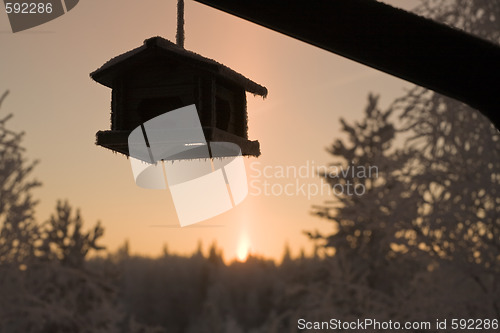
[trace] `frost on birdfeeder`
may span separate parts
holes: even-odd
[[[228,142],[236,144],[240,147],[242,155],[260,156],[259,142],[248,140],[246,92],[266,97],[267,89],[222,64],[185,49],[161,37],[154,37],[146,40],[142,46],[115,57],[90,74],[94,80],[112,89],[111,116],[111,130],[96,132],[96,144],[129,156],[128,138],[131,132],[149,120],[167,112],[195,104],[206,142]]]

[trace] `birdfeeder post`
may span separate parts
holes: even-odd
[[[184,0],[178,0],[177,7],[177,28],[176,39],[176,43],[179,47],[184,48],[184,42],[185,38],[184,31]]]

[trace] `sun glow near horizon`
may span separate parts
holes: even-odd
[[[236,255],[237,260],[241,262],[245,262],[247,259],[249,255],[251,246],[250,241],[246,232],[242,232],[242,233],[239,240]]]

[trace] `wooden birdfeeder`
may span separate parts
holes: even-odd
[[[112,89],[111,118],[111,130],[98,131],[96,135],[96,144],[128,156],[129,152],[127,139],[131,131],[146,121],[166,112],[195,103],[204,134],[207,142],[230,142],[238,145],[243,155],[260,156],[259,142],[248,140],[247,129],[246,92],[266,97],[267,89],[229,68],[217,62],[190,51],[161,37],[154,37],[145,40],[143,45],[110,60],[90,75],[96,81]]]

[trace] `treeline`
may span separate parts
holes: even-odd
[[[245,262],[234,261],[228,265],[224,263],[222,253],[214,244],[205,256],[200,249],[191,256],[182,256],[171,254],[165,251],[164,255],[158,258],[132,256],[128,255],[128,245],[107,257],[94,258],[88,263],[92,270],[102,272],[111,277],[118,291],[118,297],[128,315],[144,325],[162,327],[167,332],[269,332],[269,325],[274,322],[277,315],[287,309],[286,298],[290,285],[304,285],[314,280],[321,261],[319,257],[303,257],[291,260],[287,250],[280,266],[273,261],[256,256],[249,256]]]
[[[301,317],[308,321],[328,321],[333,318],[344,321],[371,318],[381,321],[430,321],[434,323],[436,319],[471,318],[495,319],[498,315],[498,295],[487,295],[480,284],[494,277],[487,274],[472,276],[461,267],[427,256],[414,257],[403,255],[379,267],[369,265],[360,257],[348,257],[346,252],[339,251],[335,256],[319,256],[291,258],[286,250],[281,264],[259,257],[251,257],[245,262],[223,263],[221,251],[213,245],[206,256],[199,250],[191,256],[180,256],[167,253],[158,258],[130,256],[126,247],[105,258],[93,258],[88,264],[91,269],[112,278],[121,306],[127,317],[145,326],[158,328],[163,332],[219,332],[224,333],[299,332],[298,321]]]

